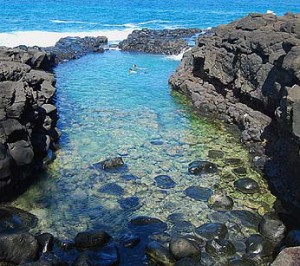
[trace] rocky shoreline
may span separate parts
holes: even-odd
[[[253,155],[253,163],[264,170],[267,179],[273,191],[288,208],[294,207],[291,212],[297,211],[294,218],[298,220],[300,198],[299,189],[300,185],[299,166],[299,128],[300,124],[299,115],[300,85],[299,79],[300,37],[300,15],[289,13],[282,17],[277,17],[272,14],[251,14],[240,20],[215,28],[212,33],[207,36],[200,36],[192,50],[185,54],[181,64],[174,75],[170,77],[169,83],[173,89],[181,92],[189,97],[198,111],[203,115],[214,116],[237,125],[242,132],[241,139],[250,149]]]
[[[297,195],[287,192],[290,180],[295,188],[297,184],[297,163],[299,166],[298,113],[299,66],[300,28],[300,16],[289,14],[281,18],[271,15],[251,14],[246,18],[215,29],[213,34],[199,37],[195,47],[185,54],[181,64],[169,81],[173,89],[181,91],[192,99],[194,105],[202,114],[219,117],[230,123],[237,124],[242,131],[242,140],[251,148],[255,164],[260,167],[264,167],[268,178],[274,189],[284,189],[280,199],[299,208]],[[0,210],[0,265],[121,265],[130,256],[138,256],[142,259],[145,253],[150,260],[143,258],[145,265],[214,265],[267,265],[282,247],[299,246],[299,232],[295,226],[296,222],[289,223],[285,218],[289,231],[286,237],[286,227],[274,213],[268,213],[261,217],[252,217],[250,212],[233,210],[228,213],[241,221],[247,221],[251,224],[246,226],[259,232],[234,245],[228,238],[229,231],[239,230],[237,224],[221,222],[203,224],[187,235],[168,236],[164,235],[167,226],[165,222],[153,217],[135,217],[129,221],[127,233],[115,240],[108,233],[102,230],[79,232],[73,240],[63,241],[48,233],[33,235],[28,232],[36,226],[36,216],[16,208],[2,206]],[[55,79],[51,72],[54,65],[93,52],[103,52],[108,40],[104,37],[92,38],[73,38],[69,37],[59,41],[55,47],[43,49],[22,47],[14,48],[0,48],[0,59],[1,114],[2,137],[1,146],[0,189],[2,201],[8,199],[4,197],[20,186],[20,181],[27,183],[32,173],[42,168],[45,158],[51,159],[52,150],[56,149],[60,133],[56,126],[58,116],[55,105]],[[165,31],[166,39],[176,40],[171,46],[160,37],[162,33],[144,29],[129,36],[128,40],[120,43],[120,48],[125,50],[167,54],[177,54],[187,47],[187,41],[183,45],[182,38],[189,37],[199,32],[187,33],[182,30],[177,32]],[[219,195],[211,205],[223,212],[224,218],[232,206],[231,199],[224,195]],[[215,171],[215,166],[207,162],[195,162],[188,167],[189,174],[198,175],[205,171]],[[278,257],[273,265],[283,265],[282,261],[292,260],[297,265],[298,249],[283,249],[283,255]],[[235,186],[247,193],[257,190],[256,184],[242,178],[240,182],[235,182]],[[294,217],[283,206],[279,211],[281,218]],[[107,160],[105,166],[118,167],[113,161]],[[150,41],[154,36],[163,42]]]

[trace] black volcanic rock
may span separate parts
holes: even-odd
[[[168,55],[179,54],[185,49],[189,47],[188,43],[186,40],[202,32],[200,29],[190,28],[192,29],[177,29],[167,30],[169,29],[161,30],[153,30],[149,29],[135,30],[127,37],[127,39],[120,42],[119,46],[122,50],[127,51],[136,51],[155,54],[164,54]]]
[[[49,47],[44,50],[51,52],[55,57],[55,62],[56,64],[74,59],[77,59],[87,54],[92,53],[104,53],[104,47],[108,41],[107,37],[103,36],[99,36],[97,37],[86,37],[82,38],[78,37],[68,37],[62,38],[56,43],[54,47]]]
[[[259,167],[264,168],[274,191],[279,195],[282,201],[292,204],[300,214],[300,173],[299,169],[300,161],[299,149],[300,143],[300,14],[288,13],[282,17],[278,17],[272,14],[252,14],[231,23],[214,28],[210,34],[200,35],[195,46],[189,51],[184,54],[181,64],[169,80],[172,89],[181,92],[189,97],[198,111],[205,115],[219,117],[227,122],[236,124],[241,131],[241,140],[250,147],[255,161],[259,158],[265,158]]]

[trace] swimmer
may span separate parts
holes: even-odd
[[[130,75],[132,73],[138,73],[132,68],[130,68],[129,71]]]

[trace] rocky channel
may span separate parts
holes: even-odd
[[[170,79],[171,88],[182,92],[191,98],[196,108],[203,114],[215,115],[239,126],[242,132],[242,139],[253,151],[254,164],[265,169],[271,185],[284,190],[281,198],[297,209],[298,203],[296,194],[287,193],[288,183],[292,180],[292,185],[297,185],[298,141],[298,116],[299,60],[300,16],[291,14],[281,17],[270,15],[251,14],[246,18],[215,29],[212,33],[199,37],[195,47],[184,55],[181,65]],[[32,235],[31,230],[36,227],[37,219],[34,215],[14,207],[0,206],[0,265],[131,265],[136,259],[146,265],[268,265],[282,248],[286,247],[277,258],[273,265],[283,265],[283,261],[291,260],[295,264],[299,251],[294,246],[300,245],[299,228],[285,220],[289,230],[274,212],[262,209],[257,212],[235,208],[238,203],[220,188],[218,192],[199,186],[191,186],[183,192],[186,196],[198,201],[206,201],[213,210],[209,222],[196,226],[179,218],[176,213],[170,214],[166,222],[154,217],[142,216],[132,217],[124,234],[114,239],[104,230],[95,230],[78,233],[75,238],[67,241],[59,239],[46,232]],[[64,61],[77,58],[91,52],[102,52],[107,41],[106,37],[80,39],[68,37],[59,41],[55,47],[45,49],[21,47],[0,49],[1,125],[1,153],[0,182],[1,201],[6,200],[6,195],[16,194],[16,189],[29,181],[38,169],[42,169],[47,161],[53,159],[53,153],[58,147],[59,131],[56,127],[58,116],[55,105],[55,80],[52,71],[54,65]],[[260,200],[262,192],[258,182],[246,176],[247,171],[237,158],[225,158],[224,163],[232,166],[232,173],[222,173],[225,187],[231,182],[235,192]],[[147,36],[161,36],[153,31],[144,29],[140,33],[134,32],[128,39],[135,39],[135,44],[120,44],[121,49],[168,54],[177,54],[187,47],[187,43],[168,52],[170,46],[153,41],[149,49]],[[189,174],[205,178],[218,173],[218,166],[211,162],[198,160],[190,163],[186,169]],[[104,171],[117,170],[125,165],[121,157],[115,157],[101,162],[94,166]],[[177,185],[170,176],[160,175],[155,178],[155,184],[162,189],[170,189]],[[134,208],[140,203],[136,197],[120,203],[125,209]],[[208,157],[222,159],[223,151],[211,150]],[[282,205],[278,213],[286,218],[292,216]],[[175,234],[168,234],[167,229],[170,223],[177,229]],[[168,31],[167,39],[178,39]],[[175,36],[191,37],[180,31]],[[251,208],[255,208],[255,200],[250,202]],[[136,43],[144,43],[140,48],[136,48]],[[112,190],[121,189],[115,183]]]

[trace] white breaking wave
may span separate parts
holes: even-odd
[[[129,34],[132,33],[133,29],[125,29],[123,30],[108,30],[98,31],[76,32],[58,32],[36,31],[20,31],[5,33],[0,33],[0,46],[4,46],[13,47],[20,45],[33,46],[38,46],[43,47],[54,46],[57,41],[61,38],[69,36],[74,37],[78,36],[79,37],[84,37],[89,36],[93,37],[102,36],[106,36],[108,39],[108,41],[120,41],[126,39]]]
[[[190,48],[186,48],[188,49],[184,49],[180,54],[176,55],[174,55],[166,56],[167,59],[172,60],[180,61],[183,57],[184,53],[192,49]]]
[[[267,10],[266,12],[267,14],[271,14],[276,15],[276,13],[275,12],[271,10]]]
[[[139,25],[143,25],[157,23],[168,23],[171,21],[163,20],[149,20],[151,21],[147,21],[138,23]]]
[[[92,23],[80,21],[68,20],[51,20],[49,21],[53,23],[68,24],[88,24],[86,23],[90,24]]]

